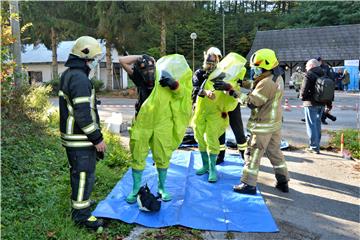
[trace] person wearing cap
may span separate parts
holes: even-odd
[[[256,185],[261,159],[265,152],[273,167],[277,182],[275,187],[284,193],[289,191],[288,183],[289,177],[286,163],[283,155],[280,149],[282,120],[282,108],[281,103],[284,90],[284,84],[281,76],[282,70],[278,67],[279,63],[274,51],[270,49],[259,49],[250,57],[250,65],[254,72],[254,82],[243,81],[242,86],[251,90],[249,94],[239,93],[235,94],[239,99],[240,103],[245,104],[251,109],[251,114],[247,126],[247,130],[251,135],[248,143],[248,147],[245,153],[245,164],[242,175],[240,180],[240,184],[234,186],[233,190],[238,193],[255,195],[257,190]]]
[[[62,144],[65,147],[70,168],[71,195],[72,217],[73,221],[77,224],[95,230],[97,230],[103,226],[103,222],[92,215],[90,207],[91,203],[90,196],[92,192],[95,181],[95,171],[97,158],[102,158],[105,151],[106,147],[100,127],[100,121],[97,108],[97,102],[95,94],[95,90],[90,81],[89,76],[90,71],[96,67],[102,52],[101,47],[97,40],[89,36],[83,36],[77,39],[65,64],[67,68],[65,72],[61,75],[59,95],[60,121],[60,128]]]

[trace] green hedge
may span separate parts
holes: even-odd
[[[26,108],[18,114],[16,119],[8,119],[2,116],[1,126],[2,130],[1,138],[2,144],[1,154],[2,160],[2,224],[1,228],[2,239],[120,239],[128,234],[134,226],[118,221],[112,221],[102,234],[98,234],[81,229],[74,225],[70,217],[70,184],[68,164],[64,149],[61,145],[58,129],[58,122],[57,111],[53,111],[44,122],[45,117],[33,117],[44,112],[34,108],[29,115]],[[130,153],[119,145],[119,137],[109,133],[104,133],[105,138],[108,148],[105,159],[97,164],[96,179],[92,199],[99,201],[105,198],[129,167]],[[26,104],[17,107],[22,108]]]

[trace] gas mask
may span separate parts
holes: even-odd
[[[144,81],[146,85],[149,89],[152,89],[154,87],[155,75],[155,60],[151,57],[147,55],[143,55],[143,56],[139,61],[138,59],[137,66],[138,70],[143,78]]]
[[[209,73],[213,72],[216,68],[217,64],[219,61],[217,57],[218,56],[212,55],[208,55],[205,60],[204,62],[204,66],[203,66],[205,71],[208,73]]]

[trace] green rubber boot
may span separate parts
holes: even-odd
[[[209,167],[209,173],[208,182],[216,182],[217,180],[216,162],[217,158],[217,154],[210,154]]]
[[[142,176],[143,171],[139,171],[139,170],[132,169],[133,185],[133,189],[131,193],[127,196],[126,201],[131,204],[136,202],[137,200],[137,195],[139,190],[141,186],[141,182]]]
[[[165,201],[170,201],[172,199],[170,194],[166,191],[165,187],[165,183],[167,175],[167,168],[157,168],[158,174],[158,192],[161,197],[162,200]]]
[[[208,172],[209,170],[209,158],[207,152],[200,152],[202,160],[203,166],[203,167],[197,170],[196,173],[198,175],[202,175]]]

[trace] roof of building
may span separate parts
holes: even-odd
[[[46,48],[45,44],[39,44],[35,45],[33,44],[23,45],[23,50],[21,55],[23,64],[46,63],[52,63],[52,50]],[[71,49],[75,42],[76,41],[63,41],[58,44],[57,51],[57,59],[59,63],[66,62],[70,53]],[[119,63],[118,54],[117,49],[112,49],[112,63]],[[102,48],[103,53],[106,53],[105,42],[98,40]],[[106,58],[102,58],[102,62],[106,62]]]
[[[263,31],[257,31],[252,47],[246,58],[250,59],[251,55],[257,50],[263,48],[267,48],[274,49],[280,62],[293,62],[306,61],[312,58],[316,58],[320,56],[324,60],[328,61],[335,60],[342,60],[359,59],[360,53],[360,43],[359,39],[360,33],[360,24],[355,24],[351,25],[346,25],[330,26],[306,28]]]

